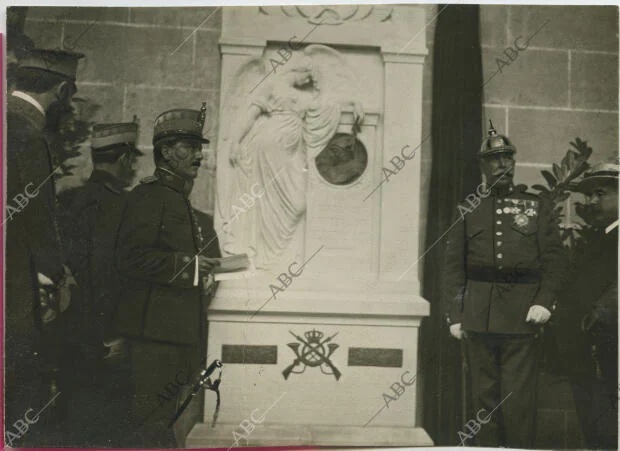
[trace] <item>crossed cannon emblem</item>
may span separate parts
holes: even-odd
[[[305,339],[294,333],[289,331],[299,342],[291,343],[287,345],[292,349],[296,356],[295,360],[283,372],[284,379],[287,379],[291,373],[298,374],[305,372],[306,367],[320,367],[322,373],[335,376],[336,380],[339,380],[341,373],[330,360],[331,355],[340,345],[330,342],[338,333],[328,337],[322,341],[324,334],[314,329],[304,333]],[[293,371],[298,365],[304,365],[300,370]],[[331,372],[326,371],[327,367]],[[300,352],[299,348],[303,344]]]

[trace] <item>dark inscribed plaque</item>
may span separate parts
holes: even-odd
[[[222,345],[222,363],[227,364],[277,364],[277,346],[265,345]]]
[[[364,366],[387,367],[402,367],[403,361],[403,349],[377,348],[357,348],[353,347],[349,348],[348,359],[348,366]]]
[[[319,153],[315,159],[316,166],[319,173],[325,180],[331,184],[341,186],[350,184],[356,181],[364,172],[368,163],[368,156],[367,151],[363,143],[352,134],[340,133],[336,133],[329,142],[325,148]]]

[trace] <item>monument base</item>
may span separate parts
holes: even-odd
[[[224,362],[218,423],[211,429],[215,399],[213,393],[206,392],[203,423],[196,425],[187,438],[186,447],[232,446],[236,440],[240,446],[253,445],[278,446],[282,445],[343,446],[347,445],[382,446],[432,445],[430,438],[419,425],[418,402],[420,390],[417,345],[420,320],[428,314],[429,305],[423,298],[403,292],[373,292],[296,291],[292,288],[265,305],[268,294],[254,288],[245,290],[239,288],[244,282],[230,281],[222,284],[209,310],[208,360],[218,358]],[[317,286],[317,280],[301,279],[295,283]]]
[[[247,435],[247,443],[242,437],[236,445],[231,431],[239,432],[237,424],[224,424],[218,425],[214,428],[207,424],[197,424],[186,439],[186,448],[218,448],[268,446],[302,446],[306,445],[319,446],[401,446],[433,446],[433,442],[429,436],[423,428],[387,427],[335,426],[301,425],[257,425],[255,429]]]

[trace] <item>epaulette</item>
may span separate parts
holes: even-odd
[[[537,192],[528,191],[529,187],[527,185],[523,184],[519,184],[514,187],[514,189],[513,193],[519,194],[521,195],[530,196],[536,198],[540,198],[540,196]]]
[[[152,183],[159,180],[159,179],[160,178],[155,175],[150,175],[152,176],[148,176],[140,180],[141,185],[142,184],[145,184]]]
[[[105,184],[104,182],[104,186],[111,191],[117,194],[121,194],[121,191],[117,188],[115,187],[111,184],[106,182]]]
[[[520,193],[521,192],[526,193],[527,189],[528,189],[528,186],[524,184],[519,184],[513,187],[514,192],[516,192]],[[527,194],[531,194],[529,193],[527,193]]]

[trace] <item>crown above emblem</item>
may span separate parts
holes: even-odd
[[[313,329],[313,330],[305,332],[304,334],[308,342],[320,342],[320,341],[324,335],[324,333],[319,331],[315,329]]]

